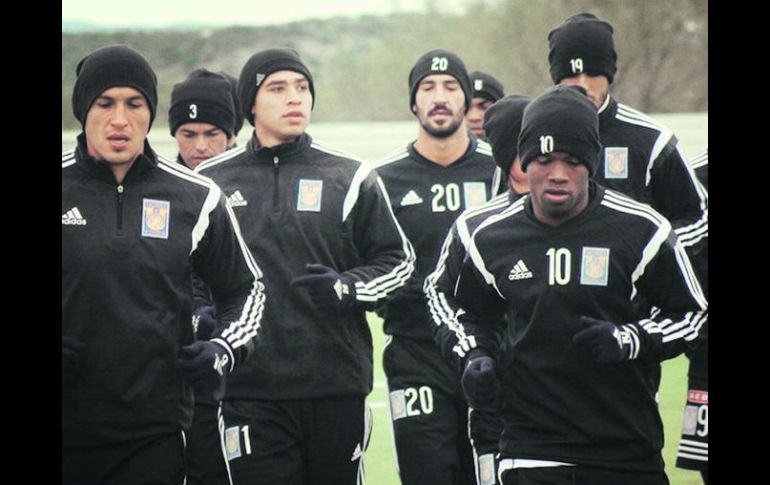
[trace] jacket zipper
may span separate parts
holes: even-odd
[[[279,157],[275,155],[273,159],[274,177],[274,183],[273,206],[273,212],[279,212]]]
[[[124,188],[122,184],[120,184],[116,187],[117,193],[117,219],[116,217],[117,225],[117,232],[120,236],[123,231],[123,198]]]

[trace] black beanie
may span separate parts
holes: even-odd
[[[492,148],[493,158],[506,177],[509,173],[514,159],[517,154],[517,147],[524,109],[532,99],[529,95],[509,95],[497,101],[485,111],[483,127]]]
[[[471,82],[472,92],[472,97],[480,97],[488,100],[494,103],[499,100],[504,96],[504,89],[502,84],[495,78],[489,74],[481,71],[472,71],[469,76]]]
[[[233,135],[237,136],[244,123],[244,117],[241,106],[240,99],[238,95],[237,86],[238,80],[233,76],[223,71],[219,71],[218,73],[226,78],[230,84],[230,93],[232,98],[234,110],[234,128]]]
[[[315,95],[312,75],[295,50],[288,48],[271,48],[259,52],[250,57],[241,71],[238,83],[238,91],[242,112],[244,116],[253,127],[254,119],[251,111],[259,88],[264,80],[271,74],[277,71],[288,70],[302,74],[307,78],[312,99],[311,110],[315,100]]]
[[[458,81],[465,95],[465,105],[466,111],[470,108],[470,104],[472,99],[472,92],[470,86],[470,79],[463,61],[455,54],[449,51],[441,49],[436,49],[423,54],[416,62],[409,74],[410,102],[410,111],[415,104],[416,94],[419,83],[424,77],[434,74],[447,74],[455,77]]]
[[[597,109],[587,96],[584,87],[568,85],[557,85],[549,88],[528,104],[524,111],[518,142],[518,149],[521,160],[522,170],[526,172],[526,167],[531,160],[543,154],[554,152],[565,152],[575,157],[588,168],[589,174],[593,177],[599,163],[599,153],[601,149],[599,134]]]
[[[157,104],[157,78],[152,68],[144,57],[137,51],[125,45],[111,45],[96,50],[79,61],[76,68],[77,77],[73,92],[72,99],[73,113],[84,128],[87,114],[95,100],[107,89],[117,86],[125,86],[134,88],[141,92],[147,101],[150,112],[150,127],[155,117]]]
[[[211,72],[205,69],[195,69],[185,81],[175,84],[172,89],[169,116],[169,124],[171,135],[174,136],[178,128],[185,123],[208,123],[218,127],[226,133],[228,138],[232,136],[234,129],[234,110],[229,81],[219,74]]]
[[[548,37],[550,50],[549,55],[550,71],[553,82],[558,83],[563,79],[584,72],[592,76],[603,75],[612,83],[617,69],[617,55],[614,47],[613,34],[613,27],[607,22],[599,19],[591,13],[579,13],[571,16],[549,32]]]

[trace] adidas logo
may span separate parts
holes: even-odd
[[[248,205],[248,200],[244,199],[240,191],[241,190],[237,190],[227,198],[229,202],[232,207],[239,207]]]
[[[360,443],[357,443],[357,445],[355,449],[351,458],[351,462],[356,460],[363,456],[363,451]]]
[[[414,190],[410,190],[401,200],[400,205],[403,206],[414,205],[419,204],[423,202],[423,200]]]
[[[533,278],[533,273],[528,269],[523,260],[519,260],[514,266],[509,273],[508,278],[510,280],[515,280],[528,279]]]
[[[82,216],[77,207],[74,207],[68,211],[64,214],[62,214],[62,225],[87,225],[87,220]]]

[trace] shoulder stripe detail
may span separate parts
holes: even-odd
[[[363,164],[363,160],[359,157],[355,155],[345,152],[336,148],[325,145],[315,140],[312,140],[311,147],[329,154],[353,160]]]
[[[671,224],[667,219],[648,205],[638,202],[612,190],[606,189],[604,198],[601,202],[601,205],[626,213],[642,217],[652,222],[659,227],[667,227],[670,232]]]
[[[177,163],[168,161],[168,160],[159,158],[159,162],[158,167],[164,171],[177,177],[208,188],[210,189],[214,188],[219,192],[219,188],[213,180],[201,174],[196,173],[185,166]]]
[[[203,170],[205,170],[220,164],[232,158],[245,152],[248,146],[244,145],[224,152],[214,157],[208,159],[204,161],[193,170],[197,173]]]
[[[462,213],[456,222],[457,226],[458,235],[464,247],[468,250],[471,242],[471,235],[469,231],[468,222],[470,218],[478,216],[504,208],[509,204],[508,198],[508,194],[501,194],[501,195],[492,199],[486,204],[480,207],[468,210]]]
[[[501,213],[493,215],[488,218],[475,230],[471,236],[471,242],[468,248],[468,252],[470,256],[471,261],[482,276],[487,284],[493,287],[501,298],[505,299],[498,287],[494,278],[490,271],[486,267],[483,258],[476,245],[476,236],[487,227],[491,225],[499,222],[520,212],[524,209],[524,202],[528,197],[522,197]]]
[[[624,121],[653,129],[662,132],[672,132],[666,126],[648,115],[626,105],[618,102],[618,109],[617,113],[625,118]]]
[[[695,157],[689,162],[690,166],[694,169],[703,167],[708,165],[708,149],[706,151],[700,154]]]
[[[362,164],[361,164],[356,171],[351,181],[344,199],[343,204],[342,221],[344,222],[347,218],[358,200],[361,184],[365,181],[372,169]]]
[[[62,169],[70,166],[75,164],[76,162],[77,161],[73,158],[72,158],[65,161],[64,159],[62,162]]]
[[[405,147],[387,156],[375,163],[375,166],[378,167],[400,160],[407,158],[409,157],[408,149]]]

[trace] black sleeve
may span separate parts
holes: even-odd
[[[353,218],[354,241],[364,264],[344,272],[356,280],[355,285],[357,306],[367,310],[373,310],[385,301],[388,296],[407,282],[414,271],[415,255],[411,245],[398,223],[392,211],[385,187],[376,172],[370,171],[361,183],[356,201],[350,213],[344,215]]]
[[[222,326],[216,330],[212,339],[223,345],[231,352],[234,366],[246,359],[251,352],[263,312],[265,298],[263,285],[259,280],[261,273],[243,240],[236,220],[227,202],[218,187],[214,186],[202,210],[201,216],[202,220],[208,219],[208,225],[192,255],[194,271],[210,289],[217,312],[217,316]]]
[[[650,316],[632,324],[639,341],[634,343],[631,357],[658,361],[675,357],[687,349],[696,345],[699,332],[708,319],[707,302],[695,274],[687,254],[668,224],[658,229],[645,250],[636,273],[642,273],[634,284],[639,293],[645,297],[653,306]]]
[[[436,269],[426,278],[424,286],[429,314],[433,323],[432,328],[434,339],[444,357],[461,366],[473,350],[482,349],[492,356],[496,355],[505,326],[503,318],[506,307],[505,301],[495,292],[490,292],[489,286],[480,279],[467,255],[466,248],[458,233],[458,222],[456,222],[445,239]]]

